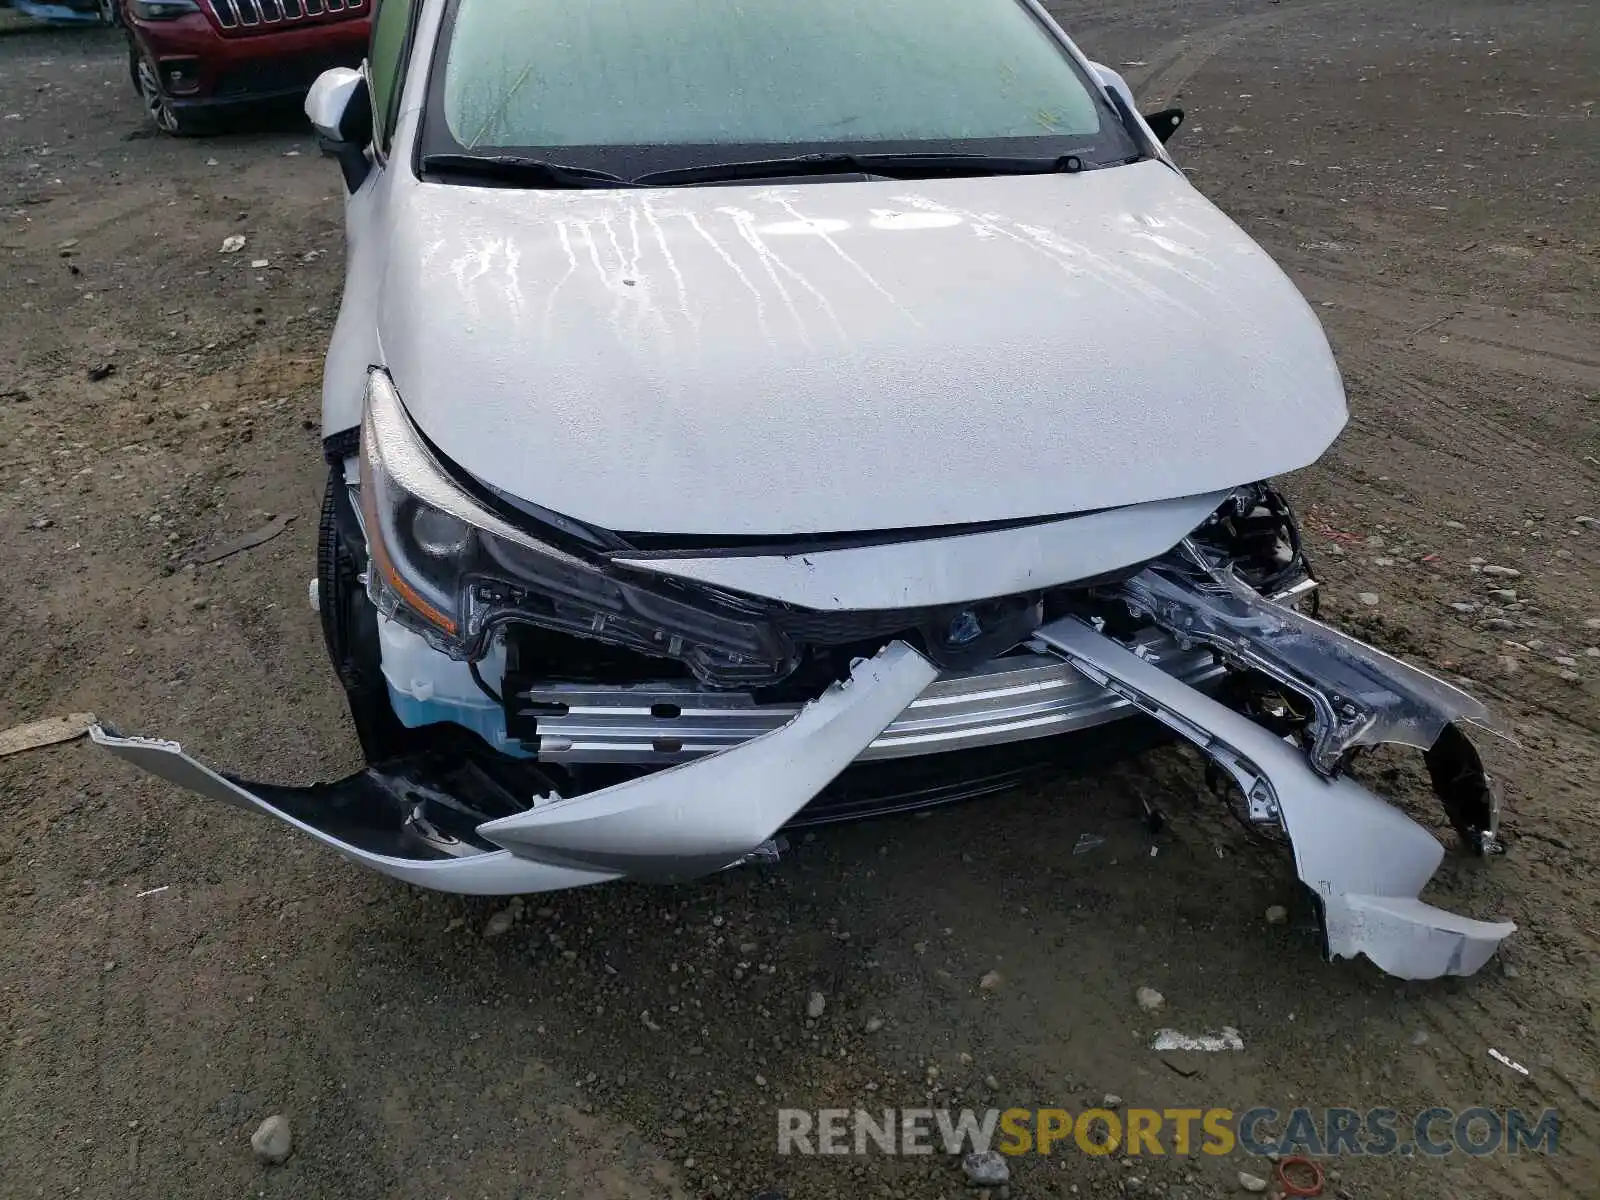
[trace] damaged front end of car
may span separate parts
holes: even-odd
[[[410,421],[386,375],[373,371],[358,445],[336,446],[318,601],[371,765],[340,782],[299,789],[244,781],[200,765],[176,744],[93,730],[96,743],[185,789],[282,819],[358,863],[418,885],[474,895],[538,892],[622,879],[677,882],[774,854],[786,828],[995,792],[1052,765],[1081,730],[1170,731],[1194,743],[1242,794],[1249,819],[1287,833],[1300,877],[1319,899],[1329,956],[1366,955],[1390,974],[1415,978],[1474,972],[1514,928],[1455,916],[1418,899],[1444,852],[1431,833],[1357,783],[1347,769],[1361,750],[1387,742],[1418,748],[1463,847],[1480,855],[1497,850],[1498,799],[1462,726],[1489,724],[1489,713],[1468,695],[1297,611],[1314,587],[1289,507],[1270,485],[1063,518],[907,535],[856,535],[776,545],[679,545],[591,528],[497,492],[451,468]]]

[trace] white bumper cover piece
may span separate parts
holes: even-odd
[[[937,668],[907,644],[894,641],[775,729],[694,760],[574,797],[515,795],[464,839],[443,835],[419,814],[428,798],[448,791],[448,785],[380,764],[342,783],[309,789],[242,783],[188,758],[176,743],[123,737],[95,727],[93,741],[157,776],[212,798],[278,817],[358,863],[413,884],[462,894],[504,894],[558,890],[623,878],[667,882],[708,874],[750,858],[906,711],[937,678]],[[1386,972],[1406,979],[1472,974],[1516,927],[1474,920],[1437,909],[1417,898],[1443,857],[1443,846],[1429,832],[1346,775],[1319,775],[1301,749],[1071,616],[1038,628],[1034,644],[1060,656],[1087,680],[1191,740],[1237,781],[1253,808],[1280,821],[1292,841],[1299,876],[1320,899],[1330,957],[1365,955]]]
[[[1479,922],[1425,904],[1417,897],[1442,860],[1444,846],[1425,829],[1347,776],[1326,779],[1312,769],[1302,751],[1241,714],[1176,680],[1073,617],[1040,628],[1034,636],[1060,653],[1091,680],[1118,694],[1195,744],[1237,781],[1247,797],[1276,811],[1292,842],[1299,877],[1320,897],[1328,954],[1334,958],[1364,954],[1390,975],[1415,979],[1474,974],[1516,928],[1511,922]]]
[[[937,677],[937,669],[907,644],[895,641],[871,659],[857,662],[848,681],[833,685],[779,729],[700,760],[567,799],[534,800],[528,811],[481,825],[479,834],[504,850],[479,852],[464,846],[447,858],[417,858],[375,849],[375,838],[349,834],[350,823],[325,820],[315,809],[315,789],[270,789],[232,780],[190,758],[176,742],[117,736],[98,726],[90,730],[92,739],[119,757],[181,787],[230,804],[276,816],[364,866],[420,886],[467,894],[509,894],[559,890],[627,877],[663,881],[691,878],[729,866],[755,851],[865,749]],[[311,805],[269,802],[267,794],[310,799]]]
[[[937,668],[905,643],[895,641],[869,661],[858,663],[849,680],[832,686],[780,729],[700,760],[634,779],[601,791],[552,802],[480,827],[482,835],[520,855],[547,860],[579,861],[636,878],[679,879],[702,875],[732,864],[769,838],[864,750],[937,677]]]
[[[230,779],[188,756],[177,742],[137,737],[121,737],[97,725],[89,731],[92,740],[120,758],[160,778],[205,797],[276,817],[358,864],[413,885],[452,893],[476,895],[505,895],[569,889],[617,879],[619,872],[557,866],[522,859],[505,852],[438,858],[416,858],[373,850],[267,801],[248,783]]]

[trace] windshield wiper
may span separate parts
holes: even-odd
[[[1076,173],[1089,165],[1076,154],[1052,156],[1007,156],[976,153],[876,153],[821,152],[774,159],[712,163],[652,172],[634,178],[635,185],[662,186],[778,177],[856,173],[901,178],[1061,173]]]
[[[602,188],[639,186],[634,182],[601,170],[528,157],[509,155],[479,155],[459,153],[437,153],[424,156],[421,165],[424,170],[560,188]]]
[[[560,188],[611,188],[656,187],[769,178],[855,174],[907,179],[915,178],[1074,173],[1108,164],[1090,163],[1077,154],[1046,156],[1013,156],[958,152],[942,153],[916,152],[884,153],[820,152],[781,158],[700,164],[651,172],[629,179],[602,170],[531,157],[501,154],[434,153],[421,159],[424,170]]]

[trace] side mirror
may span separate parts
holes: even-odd
[[[359,188],[371,169],[365,150],[372,137],[372,109],[369,86],[363,72],[349,68],[333,68],[321,74],[313,84],[306,98],[304,109],[323,152],[338,161],[348,190],[353,193]]]
[[[1184,109],[1174,107],[1157,112],[1143,115],[1143,119],[1160,142],[1164,144],[1176,133],[1185,116]]]

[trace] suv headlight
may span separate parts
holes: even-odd
[[[149,21],[164,21],[177,19],[200,11],[197,0],[129,0],[129,7],[136,18]]]
[[[592,560],[574,555],[495,513],[444,470],[408,417],[387,374],[375,369],[369,376],[360,442],[361,505],[369,552],[368,595],[380,611],[422,635],[432,646],[460,661],[480,658],[496,625],[517,620],[679,661],[712,686],[745,686],[776,682],[790,674],[800,659],[794,643],[768,620],[759,601],[706,593],[669,579],[633,577],[600,558]]]

